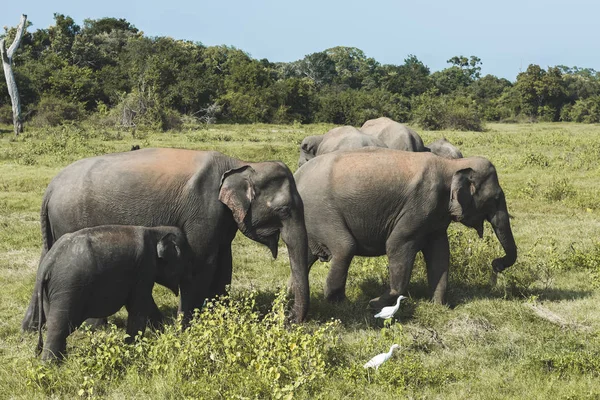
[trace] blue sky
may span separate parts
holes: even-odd
[[[271,61],[294,61],[308,54],[338,45],[358,47],[381,63],[401,64],[408,54],[414,54],[434,71],[446,68],[448,58],[457,55],[476,55],[483,60],[483,74],[489,73],[512,80],[531,63],[547,67],[559,64],[600,69],[600,43],[598,29],[600,2],[588,0],[557,1],[553,0],[508,0],[491,2],[468,0],[429,0],[408,2],[399,0],[344,1],[310,0],[295,1],[253,0],[216,0],[210,1],[102,0],[98,1],[46,0],[19,1],[6,0],[0,10],[0,26],[15,26],[22,12],[34,23],[33,29],[46,28],[53,24],[53,13],[58,12],[72,17],[80,25],[85,18],[117,17],[126,19],[149,36],[168,36],[202,42],[206,45],[228,44],[240,48],[256,58],[267,58]]]

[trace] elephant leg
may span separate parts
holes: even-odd
[[[183,322],[186,326],[191,320],[195,309],[201,309],[205,300],[210,296],[213,279],[217,268],[218,254],[214,254],[206,258],[205,262],[200,265],[196,266],[196,270],[192,273],[190,277],[181,281],[180,286],[180,301],[179,312],[183,314]]]
[[[128,314],[126,332],[128,336],[125,341],[127,343],[132,343],[135,339],[138,333],[144,334],[149,313],[153,306],[156,306],[152,298],[151,294],[153,283],[147,283],[145,284],[140,284],[132,293],[126,307]]]
[[[164,323],[164,317],[158,307],[153,298],[150,298],[150,308],[149,313],[147,318],[147,322],[152,328],[157,330],[162,328]]]
[[[231,284],[232,278],[232,252],[230,244],[224,244],[219,247],[218,262],[214,276],[210,291],[209,298],[213,298],[217,296],[226,294],[226,287]]]
[[[42,360],[46,361],[57,360],[61,360],[66,353],[66,339],[82,322],[80,318],[75,319],[72,315],[76,314],[72,308],[72,306],[60,307],[60,304],[54,304],[54,308],[51,304],[47,319],[47,332],[46,339],[42,353]]]
[[[449,260],[449,243],[446,231],[429,236],[423,249],[423,253],[426,265],[428,281],[432,300],[436,303],[442,304],[445,299],[445,294],[448,280]]]
[[[328,301],[341,301],[346,298],[345,293],[346,284],[349,266],[356,252],[356,246],[353,238],[349,234],[345,237],[337,236],[338,246],[332,249],[330,248],[332,254],[331,265],[326,281],[325,290],[325,296]]]
[[[390,283],[390,288],[380,296],[371,300],[368,304],[374,309],[380,309],[386,306],[392,305],[400,294],[405,294],[407,291],[416,255],[419,250],[418,247],[414,241],[404,241],[403,237],[392,235],[386,244],[389,265]]]

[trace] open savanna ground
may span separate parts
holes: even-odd
[[[233,244],[234,270],[229,302],[209,304],[186,332],[170,323],[162,333],[150,332],[130,346],[123,343],[126,314],[123,310],[109,320],[115,324],[93,333],[81,329],[68,339],[69,358],[61,366],[43,365],[33,356],[38,335],[20,332],[20,324],[31,295],[41,246],[39,210],[46,184],[63,167],[80,158],[111,152],[128,151],[132,145],[216,150],[248,161],[281,160],[296,170],[299,144],[304,136],[327,132],[331,125],[218,125],[169,133],[115,131],[83,126],[33,130],[14,140],[9,126],[0,131],[0,366],[0,398],[89,397],[128,398],[328,398],[387,399],[398,395],[412,398],[477,399],[517,398],[562,399],[600,398],[600,125],[556,124],[488,125],[485,132],[421,132],[425,144],[443,136],[459,147],[465,156],[487,156],[495,165],[506,197],[519,253],[517,263],[490,284],[491,261],[503,252],[488,223],[483,240],[473,231],[453,222],[450,228],[451,259],[448,307],[429,303],[423,260],[418,258],[409,288],[409,297],[392,323],[382,323],[367,308],[368,300],[381,294],[388,282],[385,258],[355,258],[350,268],[346,303],[330,304],[323,300],[323,286],[329,265],[317,262],[311,272],[311,307],[307,324],[290,325],[286,322],[287,300],[283,294],[289,274],[286,246],[280,246],[279,258],[272,261],[269,250],[238,234]],[[177,299],[164,288],[155,287],[155,297],[165,315],[176,319]],[[401,346],[377,372],[364,370],[362,365],[374,355],[388,350],[394,342]]]

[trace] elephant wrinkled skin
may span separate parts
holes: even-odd
[[[366,135],[357,129],[351,126],[335,127],[323,135],[309,136],[303,139],[300,148],[300,153],[298,165],[301,166],[314,157],[340,150],[349,150],[372,146],[377,147],[387,147],[382,141],[372,136]]]
[[[155,282],[163,285],[177,295],[179,282],[189,263],[189,247],[181,230],[175,227],[162,227],[148,228],[136,226],[110,225],[84,229],[63,235],[46,254],[39,267],[35,286],[38,302],[38,353],[42,353],[42,360],[61,359],[65,353],[67,337],[86,319],[107,317],[117,312],[124,305],[128,312],[127,331],[129,343],[140,332],[144,332],[147,318],[153,307],[152,290]],[[47,319],[47,339],[44,346],[42,338],[42,322]]]
[[[377,256],[388,254],[391,287],[380,297],[371,301],[374,308],[391,305],[399,294],[406,294],[416,254],[422,250],[425,259],[429,284],[433,300],[440,303],[444,302],[448,276],[449,252],[447,229],[451,221],[458,221],[477,230],[479,235],[483,236],[483,221],[490,222],[507,255],[492,262],[493,269],[498,273],[516,262],[517,250],[512,233],[505,199],[494,166],[485,158],[475,157],[450,160],[427,153],[415,153],[388,149],[370,148],[320,156],[297,170],[295,174],[298,190],[304,201],[306,223],[309,241],[309,268],[318,259],[332,261],[326,282],[325,295],[330,301],[345,299],[345,287],[349,265],[354,256]]]
[[[43,243],[42,258],[60,236],[83,228],[110,224],[148,226],[176,226],[182,229],[190,244],[193,262],[190,279],[181,281],[180,309],[187,321],[195,308],[200,308],[205,299],[224,293],[226,286],[231,283],[232,265],[231,243],[238,229],[249,238],[268,246],[275,258],[280,234],[288,249],[291,271],[295,286],[295,317],[299,322],[305,319],[309,303],[309,294],[307,260],[307,240],[302,201],[289,168],[281,162],[248,163],[217,152],[176,149],[141,149],[131,152],[105,155],[81,160],[66,167],[50,182],[43,199],[41,217]],[[36,329],[36,293],[34,293],[22,324],[24,330]],[[160,319],[160,313],[155,304],[153,315]]]

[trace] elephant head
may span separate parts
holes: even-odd
[[[299,167],[308,161],[316,156],[319,146],[323,140],[324,135],[315,135],[313,136],[309,136],[304,138],[301,144],[300,149],[300,153],[298,165]]]
[[[307,256],[308,243],[304,217],[304,207],[291,172],[287,166],[280,162],[265,162],[247,165],[227,171],[222,176],[219,196],[219,200],[229,208],[238,227],[243,234],[253,240],[265,245],[271,250],[273,257],[277,257],[280,234],[288,249],[292,276],[295,283],[295,310],[297,320],[304,320],[308,309],[309,299]]]
[[[504,193],[499,184],[495,167],[485,158],[474,157],[455,161],[459,168],[452,174],[449,209],[453,220],[460,222],[466,226],[476,229],[481,238],[483,234],[483,223],[485,219],[490,222],[499,241],[505,252],[505,256],[494,260],[492,264],[494,272],[500,272],[514,264],[517,257],[517,249],[511,229]]]
[[[447,138],[443,138],[433,142],[424,148],[428,151],[441,157],[451,159],[464,158],[460,150],[446,139]]]

